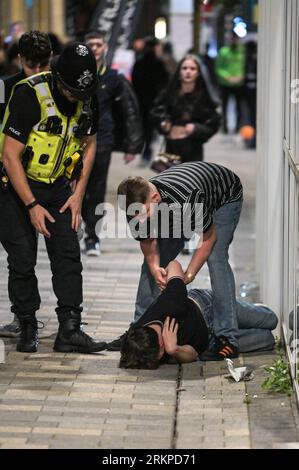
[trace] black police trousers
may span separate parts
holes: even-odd
[[[57,314],[70,311],[82,312],[82,266],[80,258],[80,248],[76,232],[71,228],[71,211],[67,210],[64,214],[59,214],[60,210],[72,193],[68,182],[64,179],[60,179],[51,185],[30,181],[29,184],[34,195],[41,205],[49,211],[55,220],[56,223],[46,222],[47,228],[51,235],[49,239],[45,237],[46,247],[51,265],[53,290],[58,300]],[[38,289],[38,282],[35,272],[37,257],[37,243],[38,239],[36,231],[30,221],[29,213],[13,189],[9,187],[6,191],[0,190],[0,241],[7,253],[8,268],[9,272],[8,287],[9,297],[15,312],[21,315],[33,314],[39,309],[41,300]]]

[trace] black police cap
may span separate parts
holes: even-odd
[[[91,49],[83,43],[77,42],[66,45],[59,57],[54,58],[51,62],[51,68],[55,78],[76,98],[79,100],[84,101],[91,97],[95,93],[97,85],[97,67],[94,55]]]

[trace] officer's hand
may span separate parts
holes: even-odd
[[[31,222],[37,231],[43,235],[48,238],[51,238],[51,233],[47,230],[46,225],[46,219],[48,219],[51,223],[55,223],[55,220],[51,215],[45,208],[40,205],[37,205],[29,211],[30,215]]]
[[[71,225],[73,230],[78,231],[79,228],[81,224],[81,211],[82,201],[81,197],[80,197],[74,193],[66,202],[59,212],[63,213],[68,209],[70,209],[72,214],[72,225]]]

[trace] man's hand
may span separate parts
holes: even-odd
[[[186,271],[184,274],[184,281],[185,285],[187,285],[191,283],[194,279],[193,273],[192,275],[190,272]]]
[[[51,223],[55,223],[55,220],[51,215],[45,208],[40,205],[37,205],[29,211],[31,222],[37,231],[43,235],[48,238],[51,238],[51,234],[49,232],[46,227],[46,219],[50,221]]]
[[[177,324],[175,318],[170,319],[170,317],[167,317],[164,323],[163,329],[162,331],[162,335],[165,351],[168,354],[172,356],[177,352],[178,348],[177,342],[178,322]]]
[[[164,290],[166,288],[167,280],[167,273],[165,269],[161,267],[159,267],[152,270],[152,274],[154,278],[156,283],[160,289],[160,290]]]
[[[135,160],[136,156],[135,154],[127,153],[125,153],[123,159],[124,159],[124,163],[127,164],[128,164]]]
[[[81,211],[82,201],[81,197],[80,197],[74,193],[66,202],[59,212],[62,214],[63,213],[68,209],[70,209],[72,214],[72,225],[71,225],[73,230],[78,231],[79,228],[81,223]]]

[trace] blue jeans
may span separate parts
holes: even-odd
[[[207,261],[209,270],[211,284],[211,288],[213,292],[213,307],[214,331],[216,336],[225,336],[233,344],[238,347],[237,332],[238,327],[236,313],[237,308],[234,275],[229,263],[229,247],[233,239],[235,230],[239,221],[243,201],[240,201],[232,203],[226,204],[216,211],[213,217],[213,220],[216,227],[217,239],[212,252]]]
[[[213,215],[213,221],[216,227],[217,235],[217,241],[208,260],[208,265],[213,293],[214,325],[215,334],[218,336],[222,335],[227,337],[231,343],[238,346],[237,335],[237,330],[235,288],[234,276],[228,261],[228,254],[229,246],[233,239],[234,232],[238,223],[242,207],[242,201],[226,204],[218,209]],[[159,289],[149,271],[147,264],[143,262],[137,295],[134,321],[137,321],[160,293]],[[160,255],[160,265],[164,267],[180,253],[184,245],[184,239],[158,239]]]
[[[269,350],[273,349],[275,344],[275,340],[271,330],[275,329],[278,322],[278,318],[272,310],[265,306],[257,306],[241,300],[236,300],[236,307],[237,327],[236,336],[239,342],[239,351],[243,353],[256,351]],[[212,350],[215,343],[214,322],[213,304],[214,296],[211,290],[191,289],[188,294],[199,306],[202,313],[206,321],[209,331],[209,343],[208,350]]]

